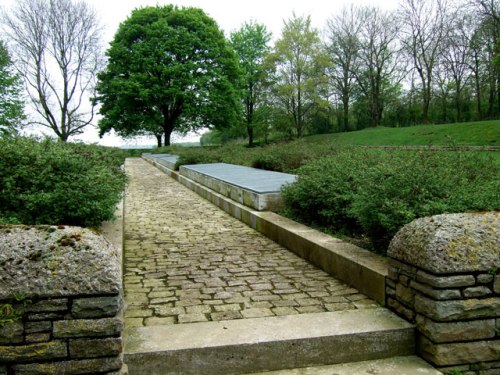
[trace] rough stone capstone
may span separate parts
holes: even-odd
[[[498,269],[500,265],[500,214],[495,212],[486,213],[467,213],[439,215],[417,219],[403,227],[392,240],[388,250],[389,256],[400,261],[437,274],[451,274],[455,273]]]
[[[27,295],[34,297],[110,294],[117,294],[120,290],[120,274],[117,250],[105,239],[92,231],[78,227],[62,226],[0,226],[0,299],[11,299],[14,294]]]

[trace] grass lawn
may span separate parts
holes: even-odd
[[[500,120],[490,121],[437,125],[423,125],[400,128],[388,128],[382,127],[365,129],[360,131],[339,133],[326,135],[318,135],[305,138],[308,142],[334,142],[343,145],[389,146],[450,146],[454,145],[461,146],[500,146]]]
[[[489,146],[500,146],[500,120],[479,122],[437,125],[423,125],[401,128],[386,128],[382,127],[366,129],[360,131],[310,136],[298,140],[277,142],[260,147],[248,148],[245,141],[231,142],[222,146],[208,147],[182,147],[178,146],[156,149],[152,152],[160,152],[175,154],[182,157],[181,164],[193,164],[219,162],[223,162],[241,165],[256,166],[260,168],[291,172],[299,166],[306,164],[321,157],[328,156],[341,146]],[[500,164],[500,151],[467,151],[465,155],[471,155],[477,153],[495,158],[496,164]]]

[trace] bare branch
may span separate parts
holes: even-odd
[[[11,11],[2,13],[3,22],[6,27],[6,34],[15,48],[18,61],[17,68],[25,80],[35,110],[43,120],[33,122],[50,127],[60,139],[65,141],[70,137],[81,132],[83,128],[91,123],[94,117],[94,103],[89,104],[88,96],[94,89],[97,73],[103,66],[103,56],[101,42],[102,29],[98,23],[95,11],[82,0],[21,0]]]

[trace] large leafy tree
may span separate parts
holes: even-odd
[[[314,108],[321,100],[320,95],[322,88],[326,86],[327,80],[325,73],[328,64],[328,60],[321,43],[318,30],[312,27],[310,17],[298,17],[294,14],[292,18],[285,22],[281,38],[276,42],[274,51],[270,56],[269,61],[275,65],[275,83],[273,89],[277,101],[292,125],[291,131],[299,138],[303,136],[308,124],[308,120]]]
[[[20,77],[14,73],[10,56],[3,42],[0,39],[0,137],[8,135],[16,134],[25,116],[23,110],[24,106],[21,97],[21,84]]]
[[[230,39],[231,44],[239,59],[240,66],[243,72],[242,81],[244,112],[244,118],[248,136],[249,146],[253,146],[255,122],[255,114],[257,109],[262,102],[263,88],[263,83],[265,79],[265,75],[264,60],[270,50],[268,44],[271,38],[271,35],[263,24],[252,23],[245,23],[239,30],[232,33]]]
[[[7,36],[12,44],[16,59],[15,65],[25,81],[36,116],[31,122],[45,127],[54,132],[61,141],[67,141],[69,137],[79,134],[93,121],[95,104],[88,101],[88,94],[93,95],[97,71],[102,68],[103,58],[101,44],[101,30],[96,13],[84,0],[20,0],[13,9],[2,14]]]
[[[183,133],[205,127],[223,128],[237,121],[239,113],[238,93],[235,87],[239,78],[238,64],[235,55],[215,21],[204,13],[201,9],[168,5],[140,8],[133,11],[130,17],[121,24],[107,53],[108,59],[107,69],[99,75],[98,101],[102,103],[100,111],[103,117],[99,124],[102,134],[113,129],[123,137],[144,134],[155,134],[161,144],[160,134],[164,135],[165,145],[169,145],[173,130]]]

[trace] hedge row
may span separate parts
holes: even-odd
[[[500,209],[500,166],[489,158],[473,153],[462,152],[402,151],[386,151],[364,150],[358,148],[339,150],[334,155],[313,161],[297,170],[299,181],[283,188],[283,195],[287,208],[286,214],[300,221],[350,236],[367,235],[377,251],[384,252],[395,233],[403,226],[416,218],[444,213],[475,211],[496,210]]]
[[[31,138],[0,138],[0,223],[47,224],[57,224],[76,225],[88,227],[99,226],[101,222],[112,218],[117,204],[120,200],[126,184],[125,174],[121,167],[124,155],[118,150],[91,145],[64,143],[46,139],[41,141]]]

